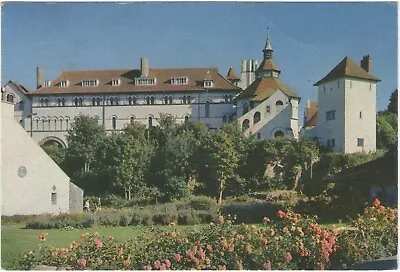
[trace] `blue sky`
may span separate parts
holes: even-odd
[[[149,59],[150,67],[157,68],[180,67],[217,67],[223,76],[232,65],[239,76],[241,59],[261,59],[268,26],[274,53],[273,58],[282,71],[280,78],[302,97],[299,117],[303,116],[303,109],[307,99],[317,100],[317,91],[313,84],[324,76],[347,55],[358,64],[364,54],[371,54],[373,74],[382,80],[378,85],[377,105],[378,111],[386,108],[391,93],[397,86],[397,36],[397,9],[394,3],[242,3],[235,2],[183,3],[130,3],[126,4],[106,3],[6,3],[2,10],[2,85],[12,78],[29,89],[36,86],[36,66],[44,67],[45,79],[55,79],[63,70],[132,69],[139,68],[140,57],[145,56]]]

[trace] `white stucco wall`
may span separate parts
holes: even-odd
[[[43,150],[31,139],[29,135],[14,119],[13,105],[7,103],[0,103],[1,107],[1,215],[12,215],[19,214],[23,215],[47,213],[55,214],[69,212],[69,178]],[[51,197],[52,192],[57,194],[57,204],[52,204]],[[26,170],[26,176],[23,175],[23,166]]]
[[[344,79],[341,79],[323,84],[318,87],[318,123],[317,130],[318,139],[322,145],[327,146],[327,141],[335,138],[335,147],[331,149],[337,152],[345,152],[345,107],[344,84]],[[335,110],[335,120],[327,120],[325,112]]]
[[[376,83],[369,81],[346,79],[345,104],[345,153],[364,152],[376,151]],[[364,146],[357,146],[357,138],[361,138],[364,139]]]
[[[35,96],[33,99],[33,111],[35,114],[32,121],[33,129],[33,137],[36,142],[40,142],[47,137],[54,136],[66,143],[67,126],[66,119],[69,119],[69,129],[75,117],[80,114],[99,117],[99,124],[103,124],[103,117],[106,130],[112,131],[112,118],[116,116],[116,130],[120,130],[130,122],[130,117],[134,116],[136,122],[148,125],[148,117],[153,115],[153,126],[157,126],[160,113],[171,114],[179,123],[184,122],[186,115],[191,120],[196,120],[201,122],[212,128],[220,128],[223,124],[222,118],[224,114],[228,116],[234,112],[233,104],[225,101],[225,95],[230,95],[234,96],[235,92],[213,92],[191,93],[191,104],[183,104],[182,99],[183,95],[189,95],[185,93],[164,94],[160,93],[137,94],[137,105],[129,105],[128,96],[132,96],[132,94],[113,94],[112,97],[118,97],[119,105],[110,105],[109,100],[110,96],[106,96],[107,101],[106,105],[92,106],[92,97],[98,97],[99,95],[92,95],[80,96],[84,98],[82,106],[74,106],[73,102],[74,96]],[[155,96],[155,105],[147,105],[146,100],[146,96]],[[173,95],[173,104],[165,104],[164,99],[165,95]],[[209,118],[205,116],[205,105],[206,101],[210,102]],[[40,98],[49,98],[48,106],[40,106]],[[65,106],[58,106],[57,98],[64,97],[66,102]],[[25,118],[25,124],[26,130],[30,132],[30,126],[31,122],[30,118]],[[50,127],[48,122],[50,119]]]

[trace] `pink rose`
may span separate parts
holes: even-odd
[[[86,265],[86,261],[87,263],[86,259],[82,258],[77,260],[77,265],[80,267],[85,267]]]
[[[373,201],[372,205],[375,207],[377,207],[381,204],[378,198],[377,198]]]
[[[217,221],[217,222],[221,224],[224,223],[224,217],[222,216],[218,216]]]
[[[99,240],[97,239],[95,242],[97,248],[99,248],[103,247],[103,243]]]
[[[268,262],[265,262],[263,266],[265,270],[271,270],[271,265],[270,261],[266,261]]]
[[[154,262],[154,267],[155,269],[159,269],[161,266],[161,262],[158,260]]]
[[[290,253],[288,252],[287,251],[284,255],[284,258],[285,262],[290,262],[292,259],[292,257]]]
[[[170,268],[171,267],[171,263],[170,260],[166,259],[165,262],[167,268]]]
[[[263,220],[264,223],[270,222],[270,219],[268,217],[264,217]]]
[[[152,270],[152,267],[149,265],[147,265],[143,267],[145,268],[143,269],[148,270]]]
[[[180,262],[182,258],[180,254],[176,253],[174,255],[174,259],[176,262]]]

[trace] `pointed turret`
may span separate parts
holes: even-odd
[[[272,54],[273,50],[271,44],[269,34],[269,32],[267,32],[267,38],[265,47],[264,50],[263,48],[264,58],[257,70],[256,73],[257,78],[273,77],[278,78],[280,73],[280,70],[277,65],[273,62],[272,58]]]
[[[272,54],[273,50],[271,44],[269,36],[269,31],[267,31],[267,38],[265,47],[263,51],[264,55],[264,59],[270,59],[272,58]]]

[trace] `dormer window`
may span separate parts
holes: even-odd
[[[111,84],[112,86],[116,86],[120,85],[120,79],[112,79]]]
[[[154,78],[135,78],[135,85],[142,85],[140,86],[147,85],[155,85],[156,83],[156,79]]]
[[[178,85],[187,85],[188,83],[188,77],[174,77],[172,78],[171,79],[171,84]]]
[[[67,87],[68,85],[68,80],[62,80],[59,85],[61,87]]]
[[[98,85],[98,80],[84,80],[83,79],[82,84],[83,87],[96,86]]]
[[[204,87],[213,87],[213,81],[209,80],[205,80],[204,83]]]
[[[51,81],[50,80],[46,80],[45,82],[44,80],[44,86],[47,87],[51,86]]]

